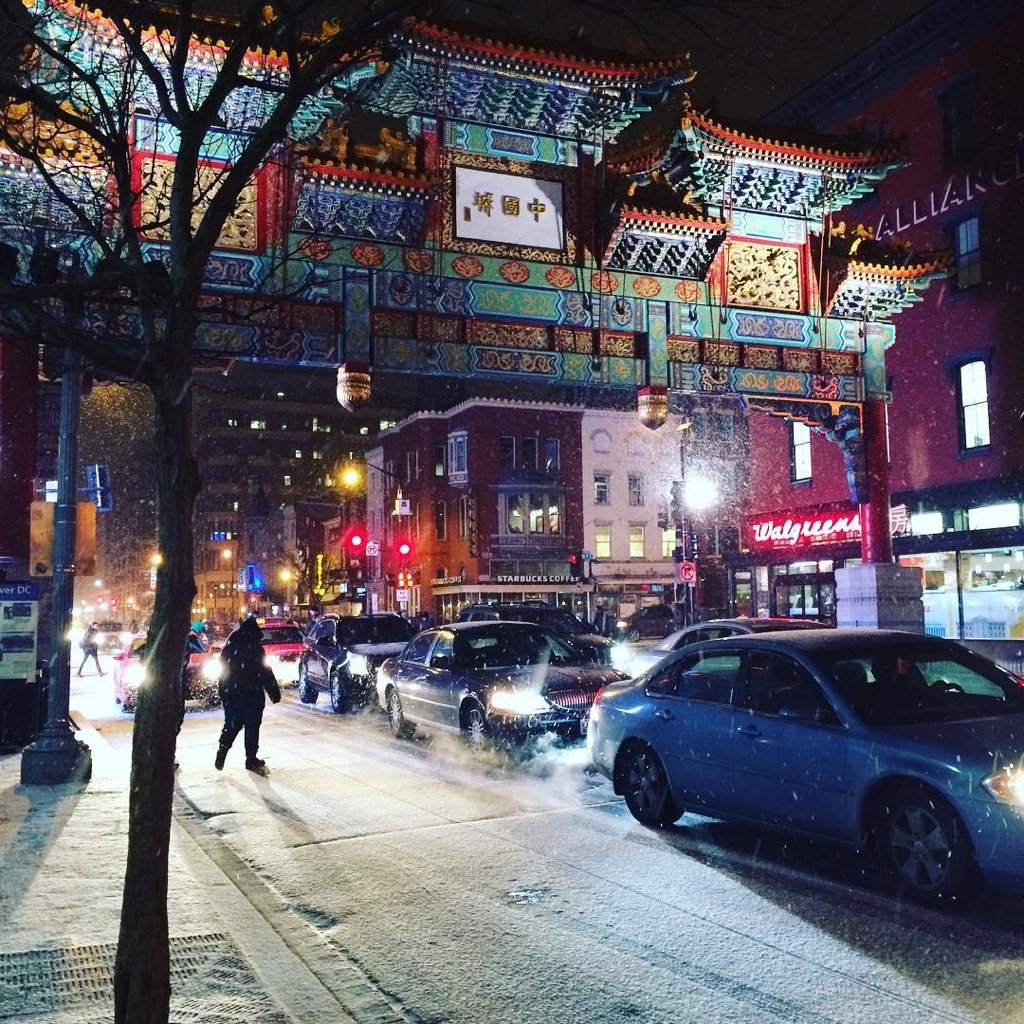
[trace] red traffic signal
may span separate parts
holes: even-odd
[[[343,543],[346,550],[349,554],[362,554],[365,548],[366,540],[366,530],[360,525],[349,526],[343,537]]]
[[[568,553],[567,559],[571,577],[578,579],[583,579],[584,575],[584,561],[581,551],[572,551]]]
[[[412,550],[411,542],[407,539],[399,539],[395,545],[395,552],[398,557],[404,559],[410,557]]]

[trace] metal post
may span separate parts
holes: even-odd
[[[74,593],[74,567],[77,488],[77,437],[83,372],[80,358],[69,348],[65,348],[62,380],[57,471],[58,489],[55,515],[52,604],[52,628],[47,721],[35,742],[25,748],[22,755],[21,780],[23,784],[51,784],[67,781],[73,776],[87,778],[91,770],[91,755],[87,746],[75,738],[69,723],[71,652],[67,634],[72,620]]]

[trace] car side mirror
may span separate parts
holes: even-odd
[[[450,655],[442,654],[431,659],[430,666],[431,668],[441,670],[450,670],[452,666],[452,659]]]

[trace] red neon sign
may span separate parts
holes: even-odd
[[[777,513],[747,519],[747,529],[751,550],[776,550],[859,541],[861,532],[859,510],[851,507],[820,512],[802,514]]]

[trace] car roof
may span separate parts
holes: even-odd
[[[930,647],[936,650],[947,649],[951,646],[960,646],[953,641],[918,633],[867,628],[844,628],[840,629],[795,629],[772,632],[768,635],[748,634],[704,642],[709,645],[719,646],[724,643],[755,647],[767,644],[784,646],[815,655],[847,654],[852,655],[867,648],[870,653],[888,650],[915,649],[920,650]]]
[[[731,625],[748,629],[752,632],[761,632],[787,630],[826,629],[832,626],[817,620],[780,617],[745,617],[741,616],[727,619],[715,619],[695,624],[692,628],[720,625]]]
[[[382,613],[371,613],[363,615],[342,615],[333,613],[322,616],[316,621],[331,620],[342,621],[359,620],[364,621],[389,619],[387,620],[399,619],[406,621],[402,616],[394,612],[384,612]]]
[[[462,622],[456,622],[433,628],[435,630],[442,629],[460,633],[491,630],[495,628],[508,628],[512,627],[549,632],[546,628],[538,624],[513,620],[484,620],[486,621]]]

